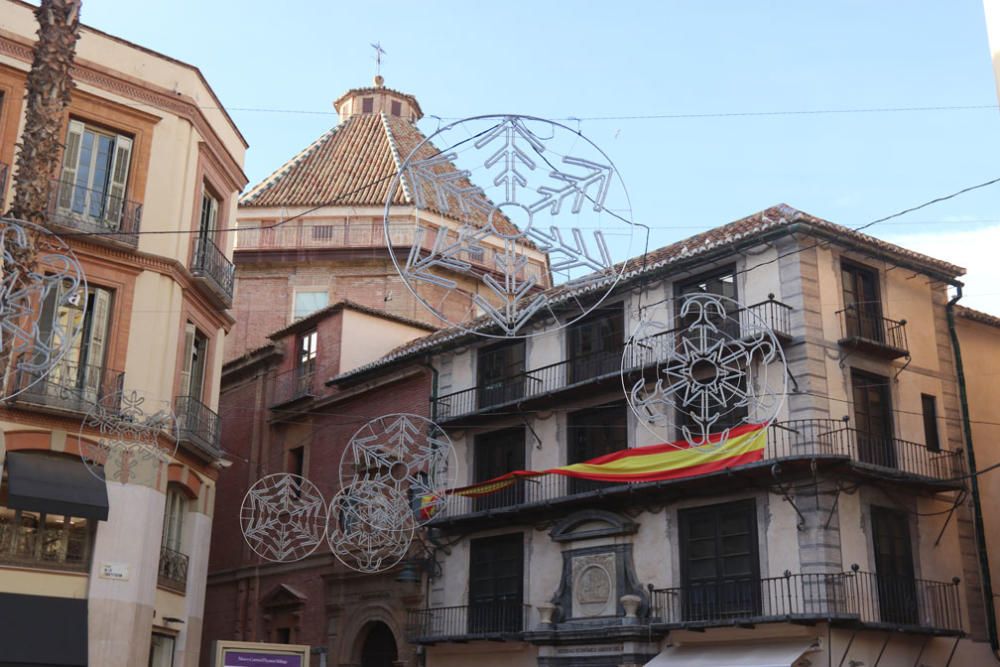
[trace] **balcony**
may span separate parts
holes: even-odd
[[[21,391],[13,399],[15,404],[25,406],[37,406],[85,414],[99,402],[110,410],[114,407],[107,402],[118,398],[117,394],[122,391],[124,380],[124,372],[95,365],[81,365],[63,361],[57,364],[43,377],[37,372],[31,372],[22,369],[18,371],[16,387],[14,391]]]
[[[58,179],[52,181],[50,194],[48,215],[52,225],[69,231],[68,236],[76,235],[85,240],[137,248],[142,212],[142,205],[110,194],[103,190],[93,190]]]
[[[786,474],[798,468],[808,471],[814,461],[837,467],[849,466],[856,474],[886,479],[934,491],[962,488],[963,460],[959,451],[933,451],[919,443],[895,438],[876,438],[851,427],[842,420],[816,419],[787,421],[773,424],[768,429],[763,461],[732,468],[745,471],[745,476],[756,474],[770,477],[773,464],[779,464]],[[527,512],[562,512],[568,506],[605,502],[619,505],[641,503],[644,496],[655,496],[666,485],[685,484],[691,486],[718,483],[716,476],[727,472],[659,482],[628,483],[581,481],[558,475],[514,479],[512,486],[477,498],[450,494],[440,517],[433,522],[437,525],[521,517]],[[735,483],[740,479],[727,477],[727,483]]]
[[[623,359],[624,349],[575,357],[514,375],[502,381],[474,387],[436,397],[432,403],[434,419],[439,423],[491,412],[508,406],[522,404],[539,404],[552,397],[572,392],[592,392],[595,384],[621,387],[620,374],[622,370],[634,371],[649,367],[669,357],[676,343],[676,329],[654,334],[630,347],[630,358]],[[772,299],[748,307],[738,312],[741,336],[750,336],[763,325],[770,327],[781,342],[790,340],[790,307]]]
[[[194,254],[192,258],[191,271],[198,282],[205,287],[209,295],[215,299],[218,304],[228,308],[232,302],[234,279],[234,265],[216,245],[211,239],[200,237],[195,240]]]
[[[784,576],[759,579],[747,578],[661,589],[651,589],[651,625],[660,630],[736,626],[780,622],[808,623],[821,621],[934,634],[962,634],[958,578],[946,583],[900,576],[861,572],[856,567],[851,572],[823,574],[792,574],[786,571]]]
[[[220,420],[219,415],[195,398],[190,396],[181,396],[175,398],[175,410],[178,423],[179,441],[192,446],[196,454],[213,461],[221,456],[220,441]]]
[[[316,381],[316,372],[299,367],[276,375],[274,379],[271,409],[305,398],[317,396]]]
[[[186,590],[189,557],[182,553],[161,545],[158,569],[158,586],[183,594]]]
[[[841,338],[837,341],[840,346],[855,351],[889,360],[909,356],[906,332],[906,320],[896,321],[851,305],[837,312],[841,325]]]
[[[420,644],[432,644],[442,642],[463,642],[477,640],[515,640],[528,628],[528,618],[531,607],[518,601],[493,602],[477,605],[428,608],[408,611],[406,634],[408,642]]]

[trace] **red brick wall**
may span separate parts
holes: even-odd
[[[283,583],[307,597],[294,641],[315,646],[327,646],[328,605],[347,604],[346,599],[358,594],[357,587],[371,587],[371,577],[349,578],[331,587],[333,599],[328,599],[323,577],[345,572],[323,545],[305,561],[307,567],[267,564],[246,548],[239,526],[239,509],[248,485],[263,475],[284,470],[284,445],[304,441],[307,447],[307,476],[330,501],[339,488],[340,457],[354,432],[372,418],[404,411],[428,417],[432,378],[429,369],[413,366],[417,374],[300,415],[286,415],[285,422],[267,423],[272,414],[266,401],[256,403],[257,385],[247,378],[227,380],[219,402],[222,421],[222,446],[234,463],[219,478],[209,572],[201,665],[209,666],[209,653],[213,640],[269,641],[268,627],[259,601]],[[321,326],[320,356],[324,349],[339,349],[339,316],[336,326]],[[338,637],[330,650],[338,652],[355,638]],[[328,664],[335,665],[348,660],[348,656],[329,655]],[[254,424],[267,431],[255,440],[252,436]],[[289,367],[289,354],[275,366]],[[396,601],[397,612],[402,619],[404,604]],[[399,591],[389,591],[395,600]]]

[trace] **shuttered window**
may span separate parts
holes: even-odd
[[[60,210],[81,216],[110,229],[119,229],[124,206],[134,139],[127,136],[114,133],[88,125],[78,120],[71,120],[68,127],[57,195],[57,203]]]

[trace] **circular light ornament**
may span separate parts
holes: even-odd
[[[418,415],[405,413],[394,413],[371,420],[354,433],[342,455],[340,467],[340,482],[344,489],[363,482],[369,482],[389,488],[401,499],[412,517],[411,522],[371,524],[374,528],[386,531],[411,530],[405,524],[423,525],[444,512],[447,502],[446,490],[454,485],[457,466],[453,444],[445,432],[434,422]],[[374,521],[388,515],[376,513],[368,517]]]
[[[262,478],[253,484],[244,497],[240,515],[242,532],[247,543],[254,552],[266,560],[274,562],[292,562],[301,560],[312,554],[324,540],[327,526],[327,504],[318,488],[304,477],[289,473],[276,473]]]
[[[119,391],[101,395],[103,376],[97,376],[92,384],[86,377],[83,388],[62,394],[62,399],[74,401],[93,400],[94,404],[82,420],[79,437],[81,459],[89,471],[97,478],[122,484],[135,483],[154,485],[176,452],[178,439],[178,422],[168,402],[150,403],[137,391]],[[62,369],[56,368],[52,373],[58,373]]]
[[[620,174],[608,156],[581,133],[559,123],[524,115],[488,115],[463,119],[444,126],[414,146],[395,147],[405,156],[389,189],[384,214],[385,235],[393,263],[413,296],[442,322],[488,338],[526,338],[544,331],[534,323],[544,317],[547,332],[558,329],[586,316],[611,292],[625,268],[624,258],[630,257],[634,228],[628,195]],[[415,208],[410,216],[395,214],[401,194]]]
[[[84,273],[74,253],[64,241],[41,226],[22,220],[0,217],[0,245],[2,249],[2,272],[0,276],[0,358],[5,362],[7,371],[0,398],[9,399],[34,388],[46,379],[55,368],[59,368],[67,352],[74,347],[82,331],[87,303],[87,288]]]
[[[727,297],[706,293],[695,293],[667,301],[659,319],[642,315],[624,350],[622,365],[623,386],[628,403],[643,425],[659,440],[671,440],[674,433],[691,447],[714,448],[725,442],[734,428],[747,425],[770,425],[777,417],[787,393],[787,366],[781,345],[770,324],[754,311]]]
[[[348,568],[364,573],[376,573],[390,569],[403,559],[409,550],[414,534],[416,525],[413,512],[407,498],[392,486],[371,480],[360,480],[343,487],[330,503],[328,514],[327,542],[334,556]]]

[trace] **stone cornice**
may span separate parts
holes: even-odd
[[[168,112],[188,120],[199,132],[224,167],[229,178],[243,187],[249,182],[240,165],[231,155],[194,100],[188,97],[110,70],[98,64],[77,58],[72,69],[72,76],[75,81],[88,84],[107,91]],[[0,53],[30,64],[33,57],[33,43],[19,35],[0,29]],[[241,136],[240,141],[245,144]]]

